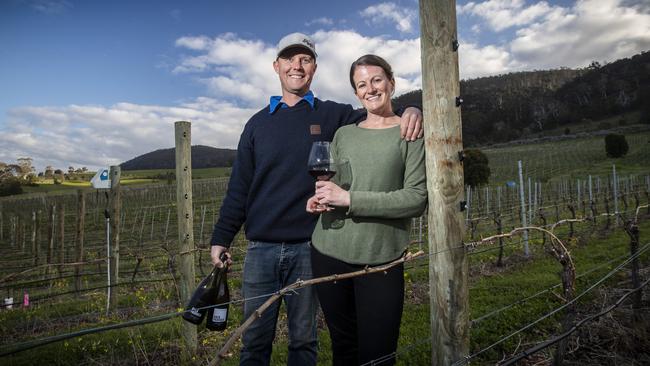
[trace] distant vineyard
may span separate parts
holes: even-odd
[[[0,311],[0,360],[6,365],[24,365],[39,362],[65,364],[130,364],[134,363],[167,364],[191,363],[192,358],[206,362],[211,360],[242,319],[239,307],[244,300],[239,292],[245,247],[243,235],[239,236],[233,248],[236,263],[230,271],[234,310],[226,333],[199,332],[199,353],[188,355],[179,337],[179,269],[178,229],[175,202],[176,186],[164,183],[145,187],[123,187],[121,193],[119,282],[110,286],[118,298],[117,307],[106,312],[107,281],[106,222],[104,212],[109,206],[105,192],[77,193],[8,198],[0,201],[0,292],[5,300],[4,311]],[[495,363],[504,353],[516,359],[518,350],[515,335],[531,346],[545,339],[544,334],[559,334],[580,320],[571,299],[593,296],[588,285],[623,275],[634,260],[643,267],[648,265],[648,231],[650,178],[647,174],[613,174],[611,164],[605,174],[579,177],[546,181],[535,174],[558,172],[553,164],[532,168],[538,161],[528,160],[523,146],[521,151],[498,155],[504,160],[493,159],[491,164],[508,165],[500,170],[505,181],[516,181],[515,185],[498,185],[466,190],[466,238],[456,249],[467,251],[471,262],[472,352],[466,360]],[[430,335],[427,323],[418,317],[428,317],[427,260],[440,253],[431,253],[426,246],[426,217],[413,219],[411,251],[424,250],[424,255],[406,263],[407,296],[399,352],[385,357],[396,357],[399,365],[428,363]],[[227,186],[227,178],[193,181],[194,228],[197,281],[209,271],[208,240]],[[527,286],[538,289],[530,293],[510,292],[501,295],[499,288],[483,283],[499,279],[481,276],[485,268],[504,272],[504,278],[514,278],[524,268],[516,263],[523,261],[530,266],[548,262],[547,276],[541,283]],[[635,252],[625,243],[609,249],[610,255],[594,260],[573,254],[580,251],[577,243],[588,248],[601,236],[614,238],[617,234],[627,235],[634,227],[643,229]],[[586,164],[582,155],[570,153],[568,146],[549,148],[545,153],[558,155],[557,162],[570,161],[566,167]],[[508,157],[524,160],[523,196],[516,171],[512,174]],[[563,266],[576,277],[575,290],[560,285]],[[329,363],[327,336],[321,332],[322,364]],[[532,261],[526,263],[524,248],[527,243]],[[286,355],[279,351],[275,363],[282,363]],[[568,268],[562,258],[570,258],[575,267]],[[647,272],[638,272],[640,283],[647,279]],[[287,341],[281,324],[280,345]],[[548,297],[557,290],[562,300]],[[486,285],[494,295],[483,294]],[[549,233],[557,236],[562,242],[555,242]],[[538,229],[522,230],[523,225]],[[236,364],[236,358],[225,363]],[[559,159],[562,150],[566,159]]]

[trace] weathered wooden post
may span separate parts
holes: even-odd
[[[182,305],[187,303],[195,286],[194,247],[193,224],[191,152],[191,123],[183,121],[175,122],[175,147],[177,192],[176,199],[177,203],[178,233],[179,242],[178,247],[180,254],[179,266],[181,274],[180,287],[180,301]],[[182,322],[182,331],[185,342],[189,351],[195,351],[197,347],[197,333],[196,326],[187,322]]]
[[[84,240],[85,232],[84,228],[85,218],[85,198],[84,194],[82,190],[77,190],[77,225],[76,232],[77,230],[76,238],[75,261],[78,263],[83,262],[84,258],[83,254],[84,246]],[[75,291],[79,291],[81,288],[81,275],[80,277],[81,269],[83,268],[81,264],[77,264],[74,269],[74,273],[75,277],[74,284]]]
[[[432,365],[449,365],[468,354],[469,346],[468,262],[465,250],[457,248],[463,244],[464,219],[461,211],[464,185],[462,165],[460,159],[463,147],[461,129],[460,100],[455,0],[420,0],[419,5],[421,36],[424,129],[425,135],[428,200],[428,234],[430,259],[429,264],[432,358]]]
[[[523,175],[522,162],[520,159],[518,162],[519,181],[520,185],[519,189],[520,193],[521,215],[520,213],[522,227],[527,227],[526,210],[526,205],[524,197],[524,184]],[[525,257],[529,257],[528,229],[523,232],[524,253]]]
[[[627,221],[624,228],[630,239],[630,256],[633,258],[631,264],[631,280],[633,288],[640,288],[639,265],[639,260],[637,255],[639,247],[639,236],[640,238],[639,230],[636,219]],[[640,310],[642,305],[642,290],[638,290],[633,297],[633,320],[637,323],[641,318]]]
[[[48,248],[46,260],[48,264],[52,264],[54,259],[54,248],[55,226],[54,221],[55,217],[55,213],[56,205],[49,205],[48,224]],[[49,267],[48,267],[46,271],[49,271]]]
[[[37,215],[36,211],[32,211],[32,230],[31,241],[32,247],[33,265],[35,266],[39,264],[39,247],[37,241],[37,232],[38,230]]]
[[[111,183],[110,194],[109,192],[111,206],[110,215],[110,234],[109,238],[110,248],[108,255],[110,259],[109,272],[110,270],[109,299],[109,305],[110,309],[117,309],[118,300],[117,293],[117,284],[119,283],[120,237],[121,194],[120,177],[121,179],[121,170],[120,166],[110,166],[109,174]]]
[[[60,274],[63,270],[63,263],[65,263],[65,233],[64,229],[65,225],[65,207],[62,201],[57,207],[58,230],[59,246],[59,250],[58,263],[60,264],[58,268]]]

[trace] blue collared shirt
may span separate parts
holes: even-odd
[[[269,106],[269,114],[273,114],[278,108],[288,108],[289,106],[285,103],[281,101],[282,96],[271,96]],[[314,96],[311,90],[305,94],[300,102],[305,101],[314,109]]]

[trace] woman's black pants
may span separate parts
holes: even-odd
[[[403,265],[401,264],[386,271],[316,285],[316,290],[330,334],[331,340],[334,366],[362,365],[374,361],[373,365],[393,365],[395,361],[394,352],[396,351],[403,306],[404,288]],[[311,253],[313,277],[319,277],[356,271],[366,266],[349,264],[323,254],[312,247]]]

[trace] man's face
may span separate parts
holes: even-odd
[[[300,47],[286,49],[273,64],[275,70],[279,76],[283,92],[302,96],[309,91],[311,82],[317,67],[315,59],[311,53],[305,49]]]

